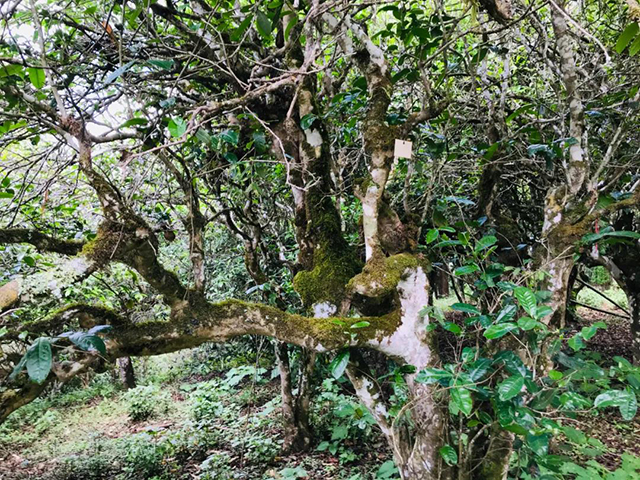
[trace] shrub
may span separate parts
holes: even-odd
[[[208,457],[200,466],[201,473],[199,477],[200,480],[229,480],[233,478],[233,471],[230,465],[230,456],[225,452],[217,452]]]
[[[122,470],[124,474],[124,479],[145,479],[162,474],[164,469],[164,447],[162,442],[156,443],[150,434],[144,433],[121,439],[118,443],[118,447],[124,454],[123,461],[124,465]]]
[[[159,387],[152,385],[147,386],[140,386],[128,391],[126,395],[126,399],[128,406],[128,414],[132,421],[140,421],[148,419],[157,414],[166,412],[168,408],[168,397],[166,392],[161,391]]]

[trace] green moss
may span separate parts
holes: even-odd
[[[356,292],[371,297],[381,297],[395,293],[395,290],[399,282],[410,268],[422,267],[425,271],[429,271],[430,265],[427,260],[417,256],[406,253],[402,253],[388,257],[374,257],[366,264],[362,272],[358,275],[351,279],[347,287],[351,291]]]
[[[339,305],[344,297],[347,282],[360,270],[361,265],[355,254],[347,250],[335,252],[327,248],[319,247],[314,254],[314,268],[310,271],[299,272],[294,279],[294,288],[301,298],[304,305],[309,306],[319,302],[329,302],[335,305]]]
[[[313,195],[308,199],[308,204],[313,210],[309,227],[309,235],[314,241],[316,248],[313,254],[312,269],[299,272],[294,279],[294,287],[306,307],[321,302],[328,302],[339,306],[345,293],[345,287],[348,281],[361,270],[361,263],[356,254],[350,246],[344,239],[341,229],[340,218],[330,197],[322,195]]]

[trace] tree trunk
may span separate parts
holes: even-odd
[[[633,360],[636,365],[640,365],[640,291],[636,290],[635,292],[627,291],[628,302],[631,319],[631,330],[632,340]]]
[[[289,357],[289,348],[287,344],[279,342],[276,346],[275,350],[280,372],[284,436],[283,449],[284,453],[302,452],[308,450],[311,444],[311,431],[309,423],[310,388],[310,379],[313,369],[313,362],[315,362],[315,355],[302,354],[298,388],[298,395],[294,395]]]
[[[117,363],[119,374],[120,379],[124,388],[127,389],[131,389],[136,387],[136,383],[134,371],[132,361],[130,357],[122,357],[117,360]]]

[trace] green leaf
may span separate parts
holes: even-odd
[[[640,34],[633,42],[629,48],[629,55],[634,56],[639,52],[640,52]]]
[[[452,322],[446,322],[443,326],[444,329],[457,335],[461,334],[462,330],[460,326]]]
[[[271,38],[272,24],[269,18],[262,11],[258,10],[257,14],[256,23],[257,29],[259,33],[263,38],[267,40]]]
[[[537,435],[527,434],[526,439],[527,444],[531,449],[535,455],[540,456],[547,455],[548,451],[550,435],[545,433],[546,434]]]
[[[239,136],[238,132],[234,130],[229,129],[224,131],[220,134],[220,138],[225,142],[233,146],[238,146]]]
[[[0,192],[0,199],[10,199],[14,197],[14,193],[12,192],[6,191],[4,192]]]
[[[176,118],[172,118],[169,123],[168,126],[169,131],[172,137],[180,137],[186,132],[187,128],[187,123],[183,118],[178,117]]]
[[[317,119],[317,116],[312,113],[310,113],[303,116],[300,121],[300,125],[303,130],[306,130],[310,128],[315,120]]]
[[[473,402],[471,393],[468,389],[461,387],[453,387],[450,392],[451,398],[451,403],[453,403],[457,409],[463,413],[467,416],[472,412]]]
[[[535,296],[533,292],[529,289],[525,287],[516,287],[514,290],[514,295],[518,301],[519,305],[532,317],[536,317],[536,311],[537,301]]]
[[[343,374],[348,364],[350,358],[350,354],[349,350],[344,350],[339,352],[330,364],[329,369],[332,375],[335,379],[339,379]]]
[[[158,67],[165,70],[171,70],[174,66],[174,60],[152,59],[147,61],[149,62],[148,63],[153,66]]]
[[[577,334],[567,341],[567,343],[574,351],[578,351],[585,347],[585,345],[582,338],[580,334]]]
[[[33,86],[38,90],[42,88],[45,84],[46,76],[45,78],[45,74],[44,69],[31,67],[27,69],[29,79]]]
[[[24,258],[23,256],[23,260],[28,266],[33,267],[34,267],[36,263],[34,258],[30,256],[25,256]]]
[[[103,340],[99,337],[95,335],[91,335],[87,333],[81,332],[76,332],[68,336],[68,339],[76,345],[83,350],[88,351],[99,351],[102,355],[106,355],[106,347]]]
[[[198,140],[206,145],[210,146],[211,144],[212,138],[208,130],[203,128],[199,128],[196,132],[195,136]]]
[[[484,236],[477,242],[475,248],[475,252],[478,252],[485,249],[490,247],[497,243],[497,238],[494,236]]]
[[[133,126],[140,126],[148,124],[148,120],[144,118],[133,118],[128,120],[118,127],[119,128],[125,128]]]
[[[119,78],[122,75],[128,71],[131,66],[136,62],[132,61],[131,61],[126,64],[120,67],[108,75],[105,80],[105,86],[109,85]]]
[[[370,326],[370,322],[366,321],[362,321],[352,324],[350,328],[352,329],[356,329],[363,328]]]
[[[514,318],[517,311],[517,307],[513,304],[509,304],[504,307],[498,314],[496,319],[496,323],[503,323],[510,320]]]
[[[453,310],[462,312],[467,313],[475,314],[479,314],[481,313],[475,306],[465,303],[454,303],[449,307]]]
[[[640,239],[640,233],[631,231],[610,231],[608,232],[603,232],[591,234],[586,235],[582,237],[582,242],[587,244],[595,242],[604,238],[609,237],[627,238],[633,240]]]
[[[479,270],[478,266],[474,264],[463,266],[462,266],[455,269],[454,271],[454,275],[459,276],[470,274],[475,272]]]
[[[549,376],[552,380],[557,381],[562,379],[564,375],[563,374],[562,372],[556,370],[553,370],[549,371]]]
[[[427,232],[425,241],[428,245],[437,239],[439,235],[439,230],[435,229],[431,229]]]
[[[517,322],[518,325],[522,330],[527,331],[531,330],[537,326],[542,325],[538,321],[529,317],[521,317]]]
[[[487,358],[480,358],[471,364],[468,372],[470,379],[474,382],[476,382],[486,375],[490,369],[491,363],[492,365],[492,360]]]
[[[594,402],[594,406],[597,408],[614,407],[618,407],[622,416],[626,420],[630,420],[637,414],[637,399],[635,393],[631,390],[609,390],[597,396]]]
[[[41,383],[45,381],[52,367],[52,352],[50,339],[42,337],[36,340],[26,353],[26,367],[30,379],[36,383]]]
[[[636,414],[638,409],[637,400],[636,396],[633,390],[626,391],[627,396],[626,400],[622,402],[619,406],[620,413],[623,418],[628,421],[634,418]]]
[[[497,388],[500,400],[505,401],[512,399],[520,393],[524,385],[525,380],[524,377],[518,376],[513,376],[506,379],[499,384]]]
[[[8,379],[10,381],[14,380],[19,373],[23,370],[26,364],[27,359],[27,355],[25,353],[21,359],[15,366],[12,372],[9,376]]]
[[[496,324],[491,326],[485,330],[484,334],[485,338],[490,339],[495,339],[500,338],[508,333],[518,329],[517,325],[513,323],[502,323],[500,324]]]
[[[458,462],[458,456],[456,451],[453,447],[449,445],[445,445],[438,450],[440,454],[446,463],[450,466],[456,465]]]
[[[638,33],[639,27],[638,23],[634,22],[627,26],[616,42],[616,46],[615,48],[617,53],[622,53],[630,42],[635,36]]]
[[[415,381],[419,383],[432,384],[444,379],[452,378],[452,373],[442,369],[434,368],[427,368],[420,371],[416,376]]]
[[[252,20],[252,16],[247,16],[243,22],[236,28],[230,36],[231,42],[237,42],[242,39],[242,38],[250,25]]]
[[[110,325],[97,325],[89,329],[87,333],[91,335],[94,335],[98,333],[102,333],[110,331],[113,327]]]

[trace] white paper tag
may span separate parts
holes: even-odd
[[[403,158],[411,159],[412,155],[412,142],[403,140],[395,139],[394,157],[398,158],[402,157]]]

